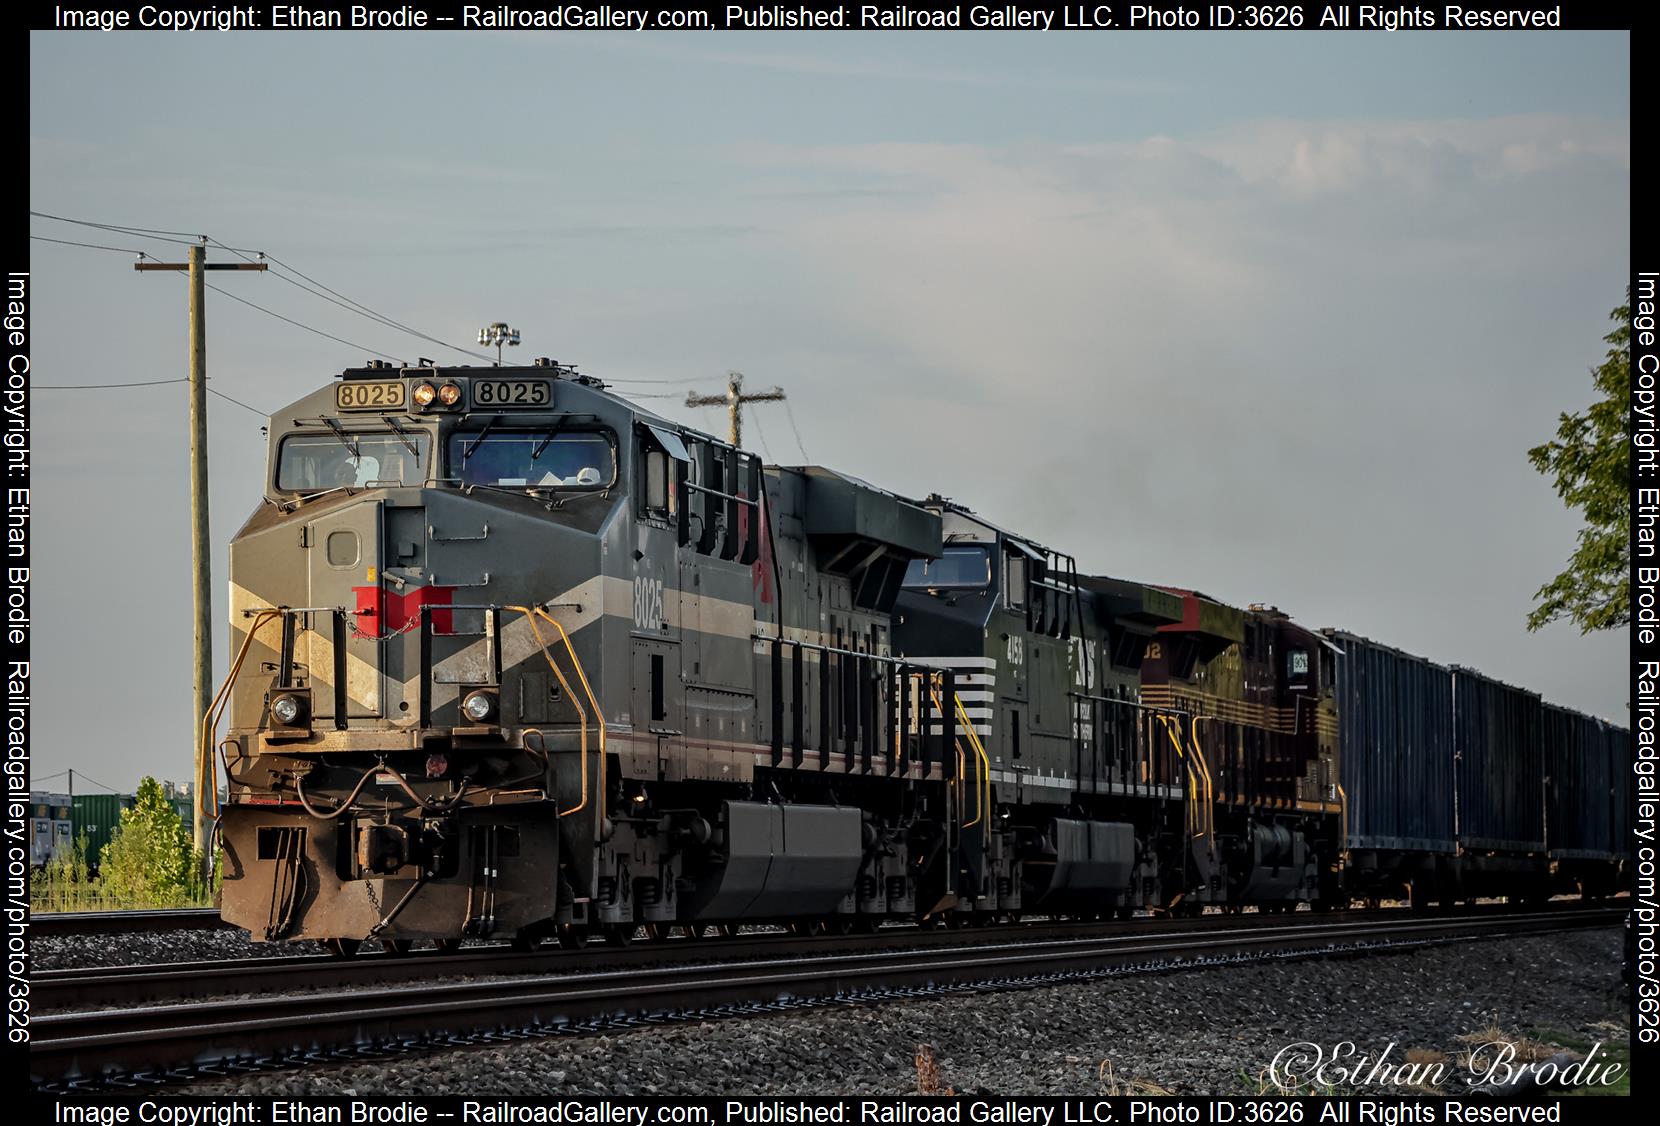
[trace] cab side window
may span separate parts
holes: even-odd
[[[1004,558],[1004,599],[1006,608],[1015,611],[1023,609],[1026,604],[1027,593],[1028,561],[1024,555],[1006,551]]]
[[[667,520],[670,512],[670,494],[668,481],[669,459],[666,453],[660,449],[645,449],[641,473],[642,485],[640,492],[642,515],[661,520]]]
[[[636,429],[637,467],[636,499],[639,515],[653,521],[671,522],[677,517],[677,466],[688,459],[686,447],[680,435],[664,428],[646,425]]]

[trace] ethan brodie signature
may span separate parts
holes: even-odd
[[[1328,1047],[1307,1041],[1291,1043],[1278,1051],[1270,1065],[1267,1077],[1272,1084],[1287,1092],[1310,1088],[1410,1087],[1442,1089],[1461,1080],[1466,1088],[1497,1088],[1530,1081],[1543,1086],[1603,1087],[1616,1083],[1625,1072],[1625,1065],[1610,1059],[1599,1041],[1581,1059],[1566,1061],[1559,1057],[1543,1060],[1523,1060],[1515,1043],[1497,1040],[1472,1046],[1458,1061],[1410,1062],[1398,1053],[1394,1041],[1374,1056],[1347,1040]]]

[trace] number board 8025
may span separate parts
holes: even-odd
[[[370,382],[344,382],[336,385],[337,410],[391,410],[403,408],[406,401],[406,387],[402,381],[374,381]]]
[[[499,380],[474,378],[471,383],[472,404],[475,408],[512,407],[532,408],[549,406],[552,400],[550,383],[542,380]]]

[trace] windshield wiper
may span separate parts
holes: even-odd
[[[476,437],[463,449],[462,459],[464,464],[477,449],[486,436],[502,416],[498,415],[493,415]]]
[[[563,416],[554,422],[546,435],[533,450],[530,460],[534,463],[546,448],[554,439],[560,431],[569,416]]]
[[[323,420],[337,439],[346,447],[354,460],[358,460],[361,456],[355,441],[348,437],[337,421],[324,416]]]
[[[419,451],[409,432],[402,427],[390,416],[382,415],[383,421],[398,437],[401,442],[413,456],[419,457]]]

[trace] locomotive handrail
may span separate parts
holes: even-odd
[[[953,701],[957,715],[962,722],[970,743],[974,747],[981,765],[981,777],[985,793],[982,814],[989,820],[989,811],[991,796],[990,765],[988,756],[973,725],[970,721],[959,695],[953,692]]]
[[[220,814],[217,781],[217,765],[210,748],[215,746],[218,725],[229,699],[229,691],[241,670],[253,640],[260,628],[269,621],[281,616],[282,611],[276,609],[262,610],[246,634],[236,657],[207,711],[203,716],[199,733],[202,758],[205,760],[206,788],[211,795],[213,817],[217,819]],[[200,806],[202,795],[198,793],[197,801]]]
[[[986,818],[990,797],[989,760],[959,697],[952,693],[955,710],[976,753],[981,766],[979,783],[976,787],[976,816],[961,826],[965,829],[973,827]],[[943,720],[946,713],[945,705],[931,677],[928,690]],[[959,744],[957,751],[961,762],[962,754]]]
[[[557,813],[560,818],[579,812],[588,804],[587,733],[587,714],[568,681],[553,659],[552,655],[535,622],[535,613],[527,607],[506,606],[502,608],[523,613],[545,657],[579,716],[580,746],[579,758],[581,799],[575,806]]]
[[[534,612],[558,630],[591,706],[594,710],[599,733],[598,764],[598,776],[595,788],[595,799],[597,814],[597,824],[603,825],[606,814],[605,795],[606,779],[606,740],[607,726],[603,712],[594,695],[580,660],[576,654],[569,635],[562,624],[540,607],[536,607]]]
[[[754,498],[748,498],[740,495],[726,493],[688,480],[684,486],[687,490],[700,492],[706,495],[713,496],[726,500],[753,507],[758,507],[759,501]]]
[[[1188,786],[1187,800],[1195,812],[1194,820],[1198,829],[1193,835],[1209,837],[1213,834],[1213,826],[1210,817],[1211,805],[1200,792],[1200,783],[1207,781],[1196,765],[1198,758],[1196,741],[1193,745],[1194,755],[1188,754],[1181,743],[1179,722],[1163,715],[1155,715],[1195,783]]]
[[[1207,803],[1214,804],[1215,797],[1213,779],[1201,745],[1198,740],[1198,724],[1203,720],[1216,720],[1220,717],[1192,715],[1191,720],[1191,729],[1192,746],[1195,753],[1195,759],[1202,774],[1205,785],[1205,799]]]

